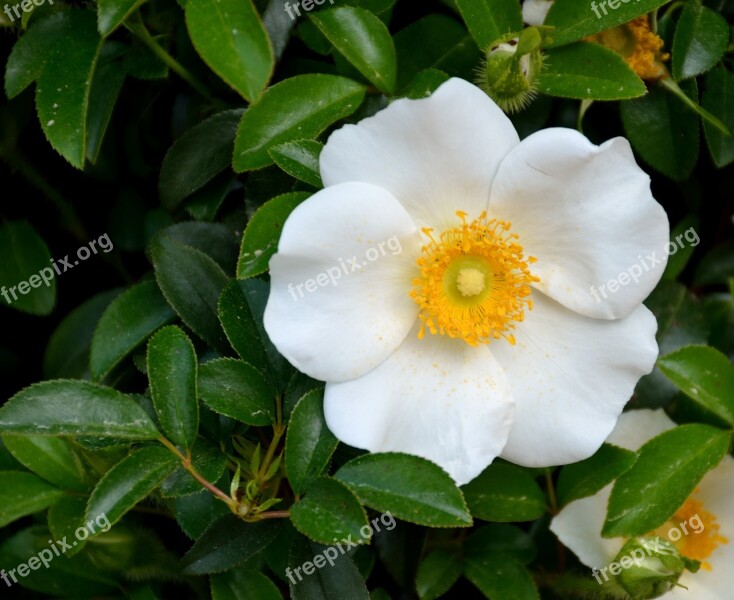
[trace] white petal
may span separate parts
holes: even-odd
[[[553,0],[524,0],[522,7],[523,21],[532,26],[537,26],[542,25],[553,3]]]
[[[641,304],[629,317],[615,321],[592,319],[572,312],[540,293],[536,292],[532,294],[534,309],[525,312],[525,320],[517,326],[514,347],[502,340],[491,344],[492,352],[506,372],[516,404],[516,414],[507,444],[502,453],[503,458],[524,466],[548,466],[575,462],[591,456],[601,445],[613,429],[639,378],[652,370],[658,353],[655,335],[657,324],[651,312]]]
[[[418,309],[409,294],[417,268],[415,261],[420,251],[421,236],[405,210],[387,191],[369,184],[351,183],[328,188],[317,193],[296,208],[286,222],[281,235],[278,252],[270,261],[271,290],[264,318],[265,329],[278,350],[301,371],[319,380],[338,381],[356,378],[378,365],[400,345],[416,320]]]
[[[613,538],[609,539],[601,537],[601,530],[606,516],[607,506],[612,485],[608,485],[595,495],[571,502],[556,515],[551,522],[550,528],[565,546],[574,552],[581,562],[590,568],[600,569],[608,565],[618,554],[625,542],[624,538]]]
[[[517,133],[509,120],[487,95],[470,83],[454,78],[441,85],[429,98],[416,100],[400,99],[372,117],[363,120],[356,125],[347,125],[332,134],[321,154],[320,167],[324,183],[328,186],[347,181],[362,181],[378,185],[388,190],[404,205],[415,221],[422,227],[435,227],[438,231],[459,224],[455,212],[462,209],[473,219],[487,207],[491,182],[501,160],[519,141]]]
[[[730,597],[734,586],[734,524],[734,465],[734,459],[727,454],[720,464],[706,475],[699,486],[700,490],[694,497],[703,502],[705,510],[715,515],[720,526],[720,534],[729,540],[729,544],[721,544],[706,561],[711,565],[711,572],[701,568],[697,574],[685,574],[679,582],[689,590],[678,589],[665,596],[679,600],[719,600]]]
[[[327,383],[324,404],[325,417],[330,430],[345,443],[374,452],[397,451],[424,457],[443,467],[459,485],[470,481],[489,465],[503,447],[511,424],[513,408],[506,377],[485,345],[475,349],[462,341],[428,334],[423,340],[417,339],[416,328],[409,335],[401,347],[377,368],[356,380],[343,383]]]
[[[574,311],[596,318],[618,318],[628,315],[648,296],[661,277],[666,264],[669,227],[667,215],[651,194],[648,176],[636,164],[628,142],[622,138],[614,138],[597,147],[579,133],[571,129],[552,128],[540,131],[523,140],[501,163],[491,190],[490,216],[510,221],[526,254],[538,258],[531,271],[542,280],[535,286]]]
[[[636,452],[649,440],[664,432],[674,428],[676,424],[667,415],[663,409],[639,409],[622,413],[614,429],[606,441],[611,444]]]

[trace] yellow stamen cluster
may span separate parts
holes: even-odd
[[[644,15],[624,24],[588,37],[587,40],[596,42],[609,48],[622,56],[639,77],[643,79],[652,80],[661,78],[666,72],[662,63],[670,58],[668,53],[662,53],[664,43],[662,39],[651,30],[648,17]]]
[[[676,546],[681,555],[690,559],[701,561],[701,568],[711,571],[711,565],[705,562],[721,544],[726,544],[730,541],[720,534],[720,528],[715,515],[705,510],[703,503],[691,496],[668,522],[652,533],[666,539],[667,533],[682,523],[688,522],[687,533],[681,536],[679,540],[668,540]],[[697,519],[698,526],[692,530],[693,519]]]
[[[430,239],[417,262],[421,275],[414,280],[411,295],[420,308],[421,327],[418,338],[424,338],[426,329],[432,334],[439,334],[461,339],[472,346],[489,343],[493,339],[506,338],[512,345],[516,342],[510,330],[524,318],[524,311],[532,309],[530,283],[540,280],[529,272],[529,265],[537,260],[532,257],[524,258],[522,247],[516,242],[518,236],[509,232],[510,223],[487,218],[486,211],[473,221],[467,222],[465,212],[457,211],[461,224],[445,231],[436,239],[431,228],[422,230]]]

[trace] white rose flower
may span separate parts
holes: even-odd
[[[617,137],[597,147],[577,131],[560,128],[541,130],[521,142],[509,119],[482,91],[461,79],[450,79],[424,100],[399,99],[376,115],[332,133],[322,152],[319,165],[325,187],[295,209],[283,227],[278,250],[270,261],[271,291],[265,313],[265,328],[279,351],[302,372],[326,382],[324,409],[328,427],[342,442],[375,452],[396,451],[422,456],[442,466],[460,485],[473,479],[499,455],[522,466],[546,466],[578,461],[593,454],[613,428],[638,379],[652,369],[657,356],[655,317],[641,303],[662,276],[669,230],[666,214],[650,193],[649,178],[637,165],[627,140]],[[596,286],[615,280],[643,259],[645,267],[636,279],[599,294]]]
[[[658,597],[668,600],[723,600],[730,597],[734,588],[734,546],[730,542],[734,537],[734,458],[727,454],[719,465],[706,474],[698,487],[669,521],[651,533],[671,543],[683,557],[701,562],[701,569],[696,574],[685,570],[678,581],[680,587],[676,587]],[[593,496],[571,502],[558,513],[551,522],[551,529],[566,547],[572,550],[583,564],[591,568],[598,583],[603,584],[612,579],[608,568],[627,541],[623,538],[602,538],[601,532],[612,487],[612,483]],[[634,451],[656,436],[676,426],[662,409],[645,410],[630,411],[621,415],[617,425],[607,442]]]

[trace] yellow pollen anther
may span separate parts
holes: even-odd
[[[586,40],[596,42],[614,51],[622,56],[637,75],[646,80],[658,80],[667,73],[663,63],[668,60],[669,55],[663,51],[664,41],[651,29],[648,15],[643,15],[621,25],[585,38]]]
[[[710,571],[712,566],[706,561],[720,545],[728,544],[729,540],[720,534],[720,528],[715,515],[707,511],[701,501],[692,496],[676,511],[675,516],[652,533],[666,539],[676,546],[681,555],[687,558],[700,561],[703,569]],[[680,535],[684,524],[686,530]]]
[[[510,223],[487,218],[486,212],[470,223],[465,212],[456,211],[461,223],[437,235],[431,228],[422,230],[428,240],[417,263],[421,274],[414,280],[411,296],[420,308],[419,317],[422,323],[418,338],[424,338],[427,329],[433,335],[439,334],[461,339],[472,346],[489,343],[493,339],[503,338],[514,345],[515,339],[511,331],[524,317],[524,311],[532,309],[530,284],[540,280],[529,272],[529,265],[536,260],[532,257],[524,257],[522,247],[517,243],[518,235],[510,232]]]
[[[479,270],[475,268],[466,268],[461,270],[460,270],[456,281],[458,289],[463,296],[475,296],[481,293],[485,288],[485,275]]]

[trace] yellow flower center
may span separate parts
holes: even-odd
[[[651,533],[667,540],[672,544],[676,546],[681,555],[690,559],[701,561],[703,569],[711,571],[711,565],[706,561],[720,545],[726,544],[730,541],[719,533],[720,528],[715,515],[705,510],[703,503],[691,496],[675,514],[670,520]]]
[[[422,229],[431,241],[422,248],[422,253],[417,262],[421,274],[414,281],[411,296],[420,308],[421,327],[418,338],[424,338],[426,329],[432,334],[439,334],[461,339],[473,346],[503,337],[513,345],[516,341],[510,330],[524,318],[524,311],[532,309],[530,283],[540,281],[529,272],[529,265],[537,260],[532,257],[524,258],[522,247],[516,242],[518,236],[509,232],[510,223],[487,218],[485,211],[475,221],[467,222],[465,212],[457,211],[461,224],[445,231],[436,239],[431,228]]]
[[[639,77],[650,80],[659,79],[665,74],[665,69],[662,63],[668,60],[669,54],[662,52],[664,41],[651,30],[647,15],[643,15],[629,22],[585,38],[589,41],[593,41],[611,49],[622,56]]]

